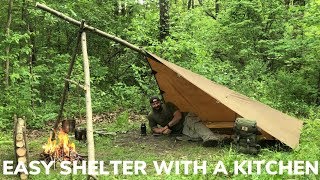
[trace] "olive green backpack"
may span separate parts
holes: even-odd
[[[235,143],[238,151],[242,153],[249,154],[258,154],[260,151],[260,146],[257,141],[258,128],[257,127],[256,121],[251,120],[243,118],[237,118],[234,125],[235,137]]]

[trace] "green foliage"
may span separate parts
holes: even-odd
[[[182,1],[172,1],[170,5],[170,35],[163,43],[158,42],[159,30],[159,16],[158,1],[147,1],[142,5],[134,1],[57,1],[47,0],[46,4],[77,20],[85,19],[86,23],[122,38],[179,65],[189,69],[208,78],[287,113],[297,116],[314,118],[318,117],[320,96],[319,82],[320,76],[319,32],[320,22],[318,17],[320,4],[317,0],[308,1],[305,6],[289,5],[279,0],[262,1],[258,0],[237,0],[219,1],[219,12],[215,15],[215,3],[206,0],[202,6],[198,5],[193,9],[187,10],[187,5]],[[34,7],[34,1],[20,1],[14,3],[12,14],[13,18],[10,29],[10,36],[5,35],[5,32],[0,32],[0,61],[3,65],[0,71],[3,80],[5,73],[4,65],[6,60],[10,60],[10,84],[8,88],[2,85],[0,112],[0,129],[11,127],[13,114],[27,117],[29,126],[33,128],[42,128],[46,122],[56,120],[60,99],[64,84],[64,80],[75,44],[78,28]],[[91,76],[92,103],[94,114],[122,108],[145,113],[149,107],[147,100],[150,95],[158,94],[158,88],[143,57],[120,45],[89,32],[87,34]],[[85,104],[84,93],[71,84],[64,112],[65,119],[85,112]],[[83,68],[82,57],[79,52],[72,76],[73,81],[83,83]],[[7,13],[0,21],[2,29],[5,29]],[[6,12],[8,5],[4,2],[1,11]],[[10,53],[6,54],[6,47],[10,47]],[[34,62],[30,65],[31,56]]]
[[[129,131],[133,129],[136,129],[137,124],[129,121],[129,113],[128,111],[124,111],[120,113],[119,113],[116,118],[115,121],[107,124],[99,125],[98,129],[100,129],[102,128],[108,132],[122,133],[125,132]]]
[[[129,115],[127,111],[126,111],[122,113],[117,117],[115,125],[116,125],[116,127],[120,128],[125,126],[129,124],[128,117],[129,119]]]

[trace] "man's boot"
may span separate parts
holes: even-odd
[[[213,136],[212,136],[208,138],[203,141],[202,145],[205,147],[214,147],[218,145],[219,141],[219,139],[217,137]]]
[[[201,138],[192,138],[186,135],[181,135],[183,136],[177,136],[176,139],[180,141],[191,141],[196,142],[197,141],[201,141]]]

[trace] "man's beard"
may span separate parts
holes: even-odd
[[[152,109],[157,112],[161,112],[162,110],[162,106],[160,104],[158,109],[154,108]]]

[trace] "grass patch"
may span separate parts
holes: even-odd
[[[319,160],[320,154],[320,136],[317,129],[320,125],[320,120],[306,120],[301,138],[300,144],[297,149],[290,151],[278,151],[265,148],[256,156],[245,155],[237,153],[232,146],[209,148],[202,147],[200,142],[184,142],[176,141],[175,137],[165,136],[155,137],[149,134],[146,136],[140,136],[140,121],[130,122],[128,112],[123,112],[117,116],[116,121],[109,123],[102,122],[95,125],[95,128],[103,128],[110,132],[116,132],[116,135],[104,136],[95,135],[95,140],[96,160],[108,162],[112,160],[126,161],[144,161],[147,165],[146,169],[147,175],[122,175],[122,168],[119,169],[119,175],[110,175],[99,176],[99,179],[174,179],[271,179],[318,179],[320,175],[289,175],[286,173],[282,175],[269,175],[263,167],[261,174],[243,175],[238,175],[234,174],[234,161],[243,161],[248,160],[257,161],[261,160],[270,161],[283,161],[284,163],[297,160],[314,162]],[[183,164],[179,164],[180,174],[176,175],[173,169],[170,175],[163,174],[157,175],[152,161],[164,161],[168,162],[173,161],[198,161],[199,166],[203,161],[207,161],[207,174],[193,174],[193,165],[189,166],[189,175],[184,175]],[[28,143],[30,150],[30,160],[39,160],[39,155],[42,151],[41,147],[45,143],[48,136],[48,132],[40,132],[40,135],[30,137]],[[30,176],[30,179],[86,179],[85,175],[60,175],[58,170],[52,170],[48,176],[42,170],[40,175]],[[12,144],[5,144],[0,146],[0,154],[1,160],[11,160],[14,158]],[[228,176],[221,173],[215,175],[212,174],[218,161],[222,161],[228,172]],[[81,154],[87,154],[87,147],[85,142],[79,142],[71,138],[72,141],[76,143],[76,149]],[[1,132],[0,141],[10,141],[13,135],[9,132]],[[18,179],[14,176],[5,176],[0,173],[0,179]],[[112,170],[107,165],[107,169],[112,174]],[[0,166],[2,170],[2,161]],[[254,168],[253,172],[257,172]],[[278,170],[274,167],[273,170]]]

